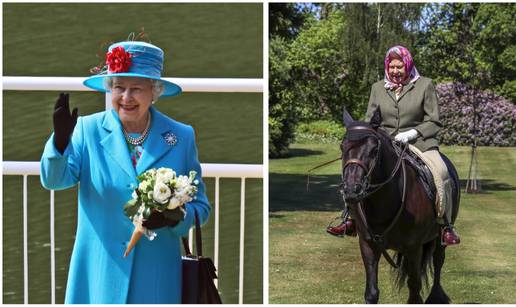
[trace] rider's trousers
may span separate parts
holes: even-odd
[[[452,183],[446,166],[437,149],[433,149],[422,152],[413,145],[409,145],[410,150],[415,153],[424,161],[431,171],[433,176],[438,195],[437,200],[437,208],[438,222],[443,223],[443,215],[446,215],[447,220],[451,223],[452,207]]]

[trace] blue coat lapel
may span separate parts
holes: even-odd
[[[136,171],[138,175],[150,168],[153,164],[174,147],[173,145],[167,143],[165,139],[166,134],[172,130],[169,123],[163,115],[152,107],[150,109],[152,116],[151,130],[144,144],[144,151],[136,166]]]
[[[125,138],[122,131],[120,122],[116,115],[114,110],[106,111],[106,115],[102,124],[103,128],[110,132],[107,136],[102,139],[100,143],[103,148],[113,159],[127,174],[133,178],[136,178],[136,173],[132,165],[128,147],[126,143]]]

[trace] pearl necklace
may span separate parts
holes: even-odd
[[[142,144],[145,140],[148,135],[149,130],[151,121],[151,113],[149,113],[149,115],[146,127],[140,136],[136,138],[130,136],[128,132],[123,127],[123,131],[126,141],[131,144],[135,146],[138,146]]]

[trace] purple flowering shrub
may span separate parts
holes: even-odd
[[[436,85],[437,92],[440,100],[439,107],[440,119],[443,124],[443,128],[437,136],[441,144],[450,145],[472,145],[472,136],[476,133],[478,146],[516,146],[516,106],[510,101],[502,97],[489,92],[480,91],[476,91],[461,84],[453,83],[445,83]],[[477,101],[477,130],[474,129],[474,110],[473,101]]]

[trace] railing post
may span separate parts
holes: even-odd
[[[214,221],[214,265],[216,270],[218,275],[218,271],[219,249],[219,190],[220,188],[219,183],[220,179],[219,177],[215,177],[215,207],[214,214],[215,212]],[[218,289],[218,279],[215,279],[215,285]]]
[[[51,260],[51,304],[55,304],[55,223],[54,219],[55,205],[55,191],[51,189],[50,194],[50,238]]]
[[[113,108],[111,101],[111,95],[110,93],[106,93],[105,96],[105,110],[109,110]]]
[[[243,304],[244,279],[244,255],[245,233],[245,177],[241,177],[241,195],[240,218],[240,249],[239,272],[239,304]]]
[[[28,268],[28,208],[27,210],[28,186],[27,179],[28,175],[24,174],[23,177],[23,251],[24,273],[24,304],[28,304],[28,273],[29,275]]]

